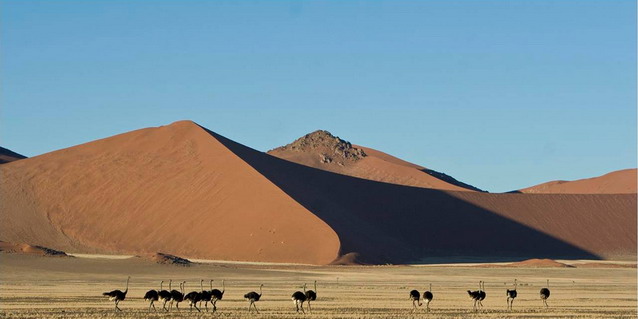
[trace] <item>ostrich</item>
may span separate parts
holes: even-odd
[[[217,311],[216,310],[216,302],[220,300],[222,300],[225,290],[225,284],[223,279],[222,282],[222,291],[221,291],[217,289],[212,289],[211,292],[211,299],[213,308],[213,312]]]
[[[158,293],[159,300],[163,302],[163,310],[168,311],[166,307],[166,303],[172,299],[171,291],[172,285],[172,280],[173,279],[169,280],[169,290],[163,290],[163,282],[162,280],[160,290]]]
[[[485,299],[486,294],[485,293],[482,289],[482,281],[479,281],[479,290],[475,291],[471,291],[469,290],[467,291],[469,296],[474,302],[473,310],[477,310],[477,305],[482,306],[481,300]]]
[[[115,309],[121,311],[122,311],[118,306],[119,302],[124,300],[128,291],[130,276],[128,276],[126,284],[126,290],[123,292],[119,290],[114,290],[109,292],[105,292],[101,295],[108,297],[110,301],[114,301],[115,303]]]
[[[409,294],[409,299],[412,300],[413,308],[412,312],[415,312],[417,309],[417,302],[419,307],[422,305],[420,300],[421,296],[420,292],[417,290],[411,290]]]
[[[157,311],[153,303],[159,299],[159,295],[157,290],[152,289],[152,290],[147,291],[145,295],[144,296],[144,300],[149,301],[149,312],[151,311],[151,307],[153,307],[154,310]],[[163,281],[161,281],[160,286],[160,291],[162,286]]]
[[[260,300],[260,299],[262,295],[262,287],[265,285],[261,284],[260,287],[260,292],[259,294],[253,291],[246,294],[244,296],[245,299],[249,300],[250,303],[249,304],[248,312],[252,311],[251,310],[251,306],[254,307],[256,312],[259,313],[259,312],[256,307],[255,302]]]
[[[305,315],[305,312],[303,308],[303,303],[307,300],[306,291],[306,285],[304,282],[303,288],[303,292],[299,291],[294,292],[291,297],[292,300],[296,307],[296,312],[298,313],[300,309]]]
[[[479,292],[478,304],[479,304],[482,309],[483,306],[482,301],[486,298],[486,294],[484,286],[484,282],[482,281],[479,282],[480,287],[478,292]]]
[[[540,297],[547,309],[548,305],[546,301],[549,297],[550,295],[549,284],[549,280],[547,280],[547,284],[546,288],[542,288],[540,291]]]
[[[311,301],[315,301],[317,297],[317,282],[315,279],[314,284],[314,292],[313,290],[309,290],[305,292],[306,297],[308,305],[309,312],[312,312],[311,307]]]
[[[191,313],[194,306],[195,308],[198,312],[202,311],[197,307],[197,303],[201,300],[201,293],[196,291],[192,291],[184,296],[184,300],[188,301],[190,308]],[[204,283],[201,279],[200,284]]]
[[[179,303],[183,301],[184,299],[184,287],[185,281],[181,281],[183,282],[180,282],[180,291],[174,290],[170,291],[171,297],[169,309],[170,311],[172,308],[173,303],[175,302],[177,310],[179,311]],[[169,288],[170,289],[170,285]]]
[[[516,288],[517,290],[517,282],[516,278],[514,284],[514,288],[513,290],[507,289],[506,293],[507,297],[507,299],[508,309],[511,310],[512,308],[513,302],[516,297],[517,297],[517,293]]]
[[[433,299],[432,286],[431,282],[429,285],[429,290],[424,292],[423,295],[423,300],[425,301],[426,305],[426,309],[428,312],[430,311],[429,304]]]
[[[210,288],[211,290],[205,290],[204,291],[203,286],[200,281],[201,289],[202,289],[200,303],[200,309],[201,307],[201,302],[205,302],[205,308],[207,312],[208,310],[208,308],[207,303],[211,301],[212,293],[212,284],[213,280],[210,280]]]
[[[479,291],[473,291],[467,290],[467,292],[470,298],[474,301],[473,306],[473,310],[477,311],[477,302],[479,298]]]

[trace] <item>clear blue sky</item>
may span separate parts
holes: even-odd
[[[0,145],[23,154],[33,156],[135,129],[189,119],[241,143],[263,151],[282,145],[310,131],[323,128],[354,143],[376,148],[412,162],[450,174],[460,180],[493,192],[507,191],[555,179],[578,179],[636,166],[636,1],[179,1],[0,1],[0,66],[1,76]]]

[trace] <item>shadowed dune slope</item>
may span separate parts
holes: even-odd
[[[0,164],[2,164],[26,158],[26,156],[17,153],[5,148],[1,147],[0,148]]]
[[[437,189],[461,191],[481,191],[469,185],[459,182],[448,176],[405,161],[377,150],[352,144],[332,135],[328,131],[319,130],[304,136],[287,145],[270,150],[268,154],[293,162],[307,166],[335,173],[346,175],[382,182],[410,186]],[[446,176],[448,179],[442,179],[437,176]]]
[[[339,235],[342,246],[341,253],[358,252],[362,262],[377,263],[404,263],[439,257],[450,260],[457,256],[474,257],[475,261],[516,260],[522,258],[590,258],[636,256],[636,195],[562,195],[492,194],[473,192],[453,192],[383,183],[331,173],[283,160],[254,150],[210,132],[231,150],[307,208],[329,224]]]
[[[190,258],[326,264],[338,257],[340,242],[335,232],[325,223],[287,195],[193,122],[181,121],[167,126],[143,129],[84,144],[0,166],[0,239],[10,242],[25,242],[71,252],[96,252],[144,254],[160,251]],[[321,238],[309,245],[306,238]]]
[[[627,169],[612,172],[598,177],[589,178],[572,181],[553,181],[522,189],[517,192],[523,193],[542,193],[567,194],[636,194],[638,181],[637,176],[637,169]]]

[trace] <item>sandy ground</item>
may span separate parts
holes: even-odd
[[[195,264],[191,267],[159,265],[138,258],[124,259],[47,257],[1,254],[0,259],[0,318],[73,318],[100,317],[113,318],[206,317],[253,318],[549,318],[635,318],[637,303],[636,268],[515,268],[380,266],[362,267],[231,264],[217,263]],[[199,279],[216,279],[214,286],[219,287],[221,279],[226,279],[226,293],[223,300],[219,302],[217,314],[183,311],[189,307],[183,303],[181,313],[147,312],[148,304],[141,298],[148,289],[157,289],[160,280],[187,280],[187,291],[199,290]],[[296,314],[289,296],[305,282],[311,285],[313,280],[318,280],[318,300],[312,304],[313,314]],[[435,300],[431,304],[431,313],[425,313],[422,307],[413,315],[407,293],[412,289],[424,290],[431,281]],[[115,313],[111,302],[100,296],[103,291],[123,289],[127,275],[132,276],[128,298],[121,303],[122,313]],[[478,312],[472,312],[472,302],[467,296],[466,289],[476,290],[478,280],[485,280],[487,296],[484,309]],[[258,289],[260,283],[264,283],[263,297],[256,305],[262,314],[247,314],[247,303],[242,297],[247,292]],[[519,279],[518,294],[513,311],[507,311],[505,291],[512,283],[514,278]],[[550,280],[551,295],[548,309],[542,308],[538,293],[546,279]]]

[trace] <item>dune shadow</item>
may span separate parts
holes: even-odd
[[[391,263],[396,264],[426,262],[452,262],[463,260],[478,262],[512,261],[530,258],[565,258],[600,259],[600,257],[561,240],[453,196],[443,191],[377,182],[324,171],[290,162],[249,148],[206,129],[215,138],[299,203],[331,226],[341,239],[341,254],[359,252],[361,261],[376,264]],[[322,240],[315,237],[309,243]]]
[[[440,180],[441,180],[453,185],[479,192],[488,192],[468,184],[462,182],[457,180],[451,176],[448,175],[431,169],[423,168],[425,169],[421,169],[421,171]]]

